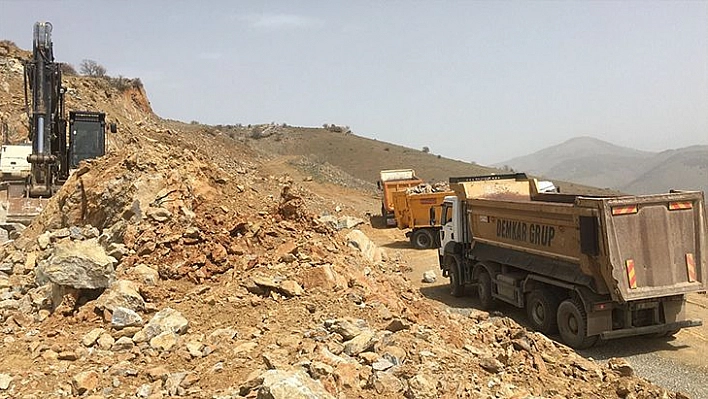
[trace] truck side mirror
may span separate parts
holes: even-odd
[[[117,133],[117,127],[116,123],[110,123],[109,125],[109,129],[111,133]]]
[[[382,189],[381,182],[379,181],[377,181],[377,186],[380,191]]]
[[[435,209],[434,207],[430,207],[429,209],[429,213],[430,225],[433,226],[435,225],[435,219],[436,221],[435,213]]]

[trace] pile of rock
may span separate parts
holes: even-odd
[[[436,183],[430,184],[426,183],[422,183],[414,187],[406,189],[406,192],[410,194],[421,194],[425,193],[427,194],[441,192],[446,192],[451,190],[447,182],[437,182]]]

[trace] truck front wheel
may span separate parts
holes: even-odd
[[[537,289],[532,291],[527,295],[526,304],[527,315],[532,328],[547,335],[557,332],[557,313],[559,301],[554,294],[546,290]]]
[[[576,349],[584,349],[592,346],[598,341],[598,336],[587,336],[587,316],[583,306],[576,299],[569,299],[562,302],[558,307],[557,318],[558,328],[563,342]]]
[[[415,231],[411,237],[411,241],[413,246],[417,249],[428,249],[433,247],[433,243],[434,241],[433,237],[431,233],[428,229],[420,229]]]
[[[450,281],[449,286],[450,290],[450,294],[455,297],[460,297],[464,295],[464,285],[462,281],[461,272],[460,266],[457,259],[453,256],[446,256],[445,264],[447,267]]]

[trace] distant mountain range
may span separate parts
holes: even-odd
[[[559,180],[592,186],[613,189],[632,194],[640,194],[666,192],[671,189],[708,191],[708,145],[694,146],[660,152],[648,152],[615,145],[601,140],[588,137],[579,137],[525,156],[515,158],[493,165],[499,167],[510,167],[517,171],[554,180]]]

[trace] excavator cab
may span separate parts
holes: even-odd
[[[106,146],[106,129],[105,114],[100,112],[80,111],[70,111],[69,116],[69,169],[75,169],[82,160],[96,158],[104,155]]]

